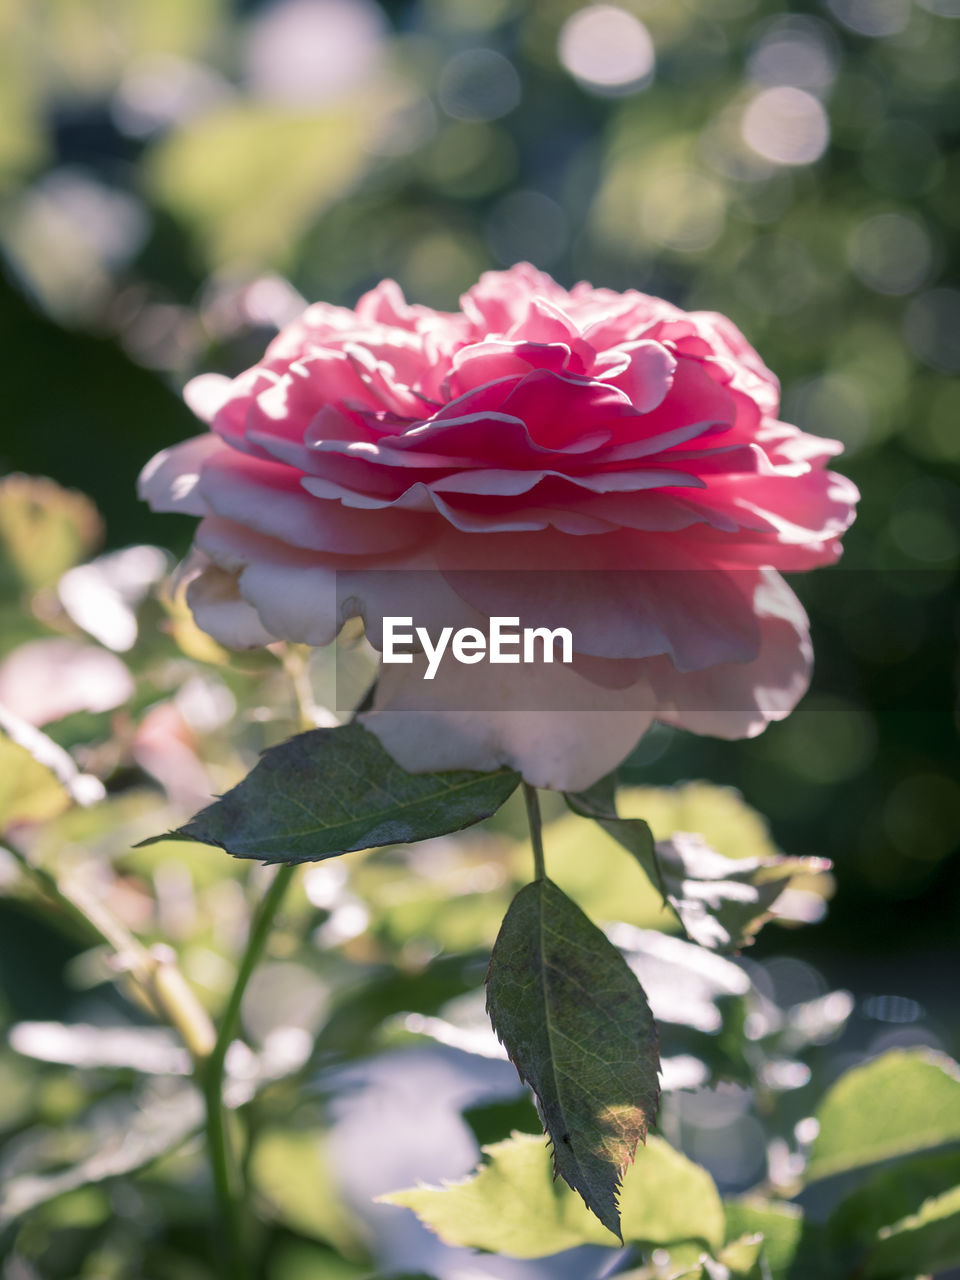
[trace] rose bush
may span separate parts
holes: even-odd
[[[455,615],[467,624],[495,612],[571,628],[577,656],[572,666],[445,668],[427,685],[418,664],[384,667],[367,725],[407,770],[514,767],[534,786],[584,788],[618,764],[654,720],[722,737],[752,736],[790,712],[807,687],[812,659],[807,618],[778,572],[804,570],[835,561],[858,494],[851,482],[823,465],[841,446],[778,421],[778,382],[732,323],[716,313],[688,313],[658,298],[578,285],[568,292],[529,265],[484,275],[452,314],[406,303],[396,283],[385,281],[350,309],[317,303],[277,335],[261,362],[235,379],[206,374],[188,385],[185,398],[211,429],[154,457],[141,476],[141,494],[155,509],[201,516],[189,569],[188,601],[200,626],[227,646],[250,647],[285,639],[317,646],[331,642],[349,615],[360,614],[375,645],[384,614]]]

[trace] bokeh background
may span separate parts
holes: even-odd
[[[728,744],[658,729],[639,746],[624,776],[644,786],[699,778],[735,785],[770,821],[779,848],[833,858],[837,890],[825,919],[796,935],[768,929],[754,949],[757,961],[788,951],[800,963],[780,970],[787,1003],[842,985],[873,1004],[878,1034],[960,1048],[956,985],[960,879],[960,780],[957,775],[957,568],[960,561],[960,290],[955,286],[960,232],[960,3],[956,0],[650,0],[586,6],[570,0],[236,0],[0,0],[0,328],[3,376],[0,470],[42,474],[91,495],[106,520],[106,547],[164,543],[177,555],[188,545],[188,524],[153,516],[135,501],[136,472],[157,449],[196,432],[178,390],[196,371],[244,369],[306,298],[349,304],[385,275],[397,279],[411,299],[450,309],[481,271],[527,259],[562,281],[639,289],[731,316],[782,379],[785,419],[845,442],[840,466],[861,486],[864,500],[841,566],[794,582],[812,614],[817,661],[814,688],[794,716],[753,742]],[[45,944],[41,925],[20,916],[6,920],[5,962]],[[61,981],[49,954],[31,993]]]
[[[842,466],[861,486],[864,501],[841,567],[796,584],[813,612],[818,668],[814,689],[797,715],[754,742],[732,745],[665,733],[652,737],[635,758],[638,780],[730,780],[770,817],[783,848],[833,857],[840,889],[828,920],[802,944],[894,977],[923,955],[936,982],[935,950],[955,942],[960,896],[960,787],[956,765],[956,572],[960,550],[960,291],[950,285],[960,233],[960,7],[955,0],[837,0],[802,5],[753,0],[649,0],[617,7],[536,0],[282,0],[268,5],[207,0],[2,0],[0,172],[4,386],[0,468],[46,474],[92,495],[106,518],[109,544],[161,540],[182,551],[187,531],[138,507],[133,483],[145,458],[195,429],[176,393],[194,371],[243,369],[305,297],[349,304],[385,275],[398,279],[410,298],[449,308],[482,270],[528,259],[568,285],[581,278],[618,289],[633,287],[732,316],[782,379],[786,419],[845,442]]]

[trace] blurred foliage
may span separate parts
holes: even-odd
[[[161,533],[135,500],[132,481],[144,458],[193,427],[173,392],[195,370],[244,368],[304,297],[349,303],[384,275],[396,277],[412,298],[450,308],[480,270],[527,257],[562,279],[641,289],[732,315],[783,381],[785,418],[845,442],[845,466],[865,496],[842,566],[798,584],[814,618],[817,685],[800,712],[755,743],[726,745],[659,732],[637,753],[635,780],[661,783],[698,775],[735,784],[767,812],[784,847],[833,857],[842,889],[830,924],[803,946],[868,950],[875,923],[887,926],[904,948],[946,946],[960,891],[954,848],[960,826],[960,788],[955,775],[954,591],[960,543],[958,520],[960,294],[947,283],[955,273],[960,187],[960,27],[952,0],[839,0],[786,4],[765,0],[632,0],[617,10],[540,1],[292,0],[241,4],[6,0],[0,9],[6,72],[0,141],[0,242],[7,273],[0,306],[8,370],[0,466],[51,476],[93,495],[108,521],[112,546]],[[183,550],[187,525],[166,520],[162,534]]]
[[[552,874],[628,955],[660,1023],[665,1071],[661,1134],[709,1173],[726,1199],[727,1246],[761,1231],[770,1276],[825,1274],[823,1255],[890,1276],[930,1240],[930,1270],[954,1256],[956,1171],[949,1154],[919,1150],[892,1174],[850,1156],[857,1126],[815,1133],[809,1120],[871,1071],[946,1072],[922,1050],[960,1050],[954,988],[960,803],[956,764],[956,577],[960,551],[957,243],[960,226],[960,11],[954,0],[624,0],[618,17],[565,0],[136,0],[0,0],[0,326],[5,372],[0,470],[56,480],[7,478],[0,487],[0,697],[46,766],[12,741],[0,741],[0,801],[10,854],[0,850],[0,1025],[13,1033],[0,1052],[0,1182],[32,1210],[0,1226],[0,1259],[15,1280],[206,1280],[212,1273],[207,1176],[196,1133],[196,1096],[115,976],[106,946],[90,942],[43,876],[79,878],[144,945],[165,944],[207,1008],[222,1009],[262,873],[196,844],[132,845],[181,823],[309,715],[289,651],[229,656],[194,628],[181,597],[157,585],[168,559],[141,545],[163,536],[182,554],[192,521],[154,520],[134,497],[136,471],[156,450],[196,429],[177,391],[196,370],[242,370],[305,298],[347,303],[388,274],[414,299],[449,308],[480,271],[527,257],[564,281],[641,289],[732,316],[783,381],[785,418],[845,442],[842,464],[865,494],[842,566],[795,582],[812,615],[818,667],[813,690],[797,713],[753,742],[728,744],[655,729],[624,769],[621,813],[647,817],[657,838],[698,830],[727,856],[828,855],[837,888],[827,916],[801,933],[771,926],[744,962],[704,955],[677,937],[642,869],[592,824],[557,811],[546,832]],[[268,1280],[444,1274],[450,1257],[404,1210],[371,1204],[375,1195],[468,1172],[485,1144],[537,1125],[475,1002],[493,937],[511,894],[530,874],[520,814],[509,806],[479,831],[305,868],[244,1006],[244,1041],[230,1071],[261,1223],[252,1247]],[[583,1280],[611,1265],[597,1248],[531,1266],[530,1277]],[[892,1080],[884,1119],[938,1098],[912,1073]],[[848,1170],[796,1195],[809,1147]],[[734,786],[772,821],[770,829],[727,788],[666,788],[691,777]],[[883,1134],[872,1109],[850,1104],[863,1138]],[[804,884],[797,904],[816,920],[824,885]],[[309,658],[315,690],[330,680],[323,654]],[[477,1274],[500,1275],[494,1259],[472,1258]]]

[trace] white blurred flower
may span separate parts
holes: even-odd
[[[69,570],[60,579],[57,590],[62,605],[73,621],[105,646],[118,652],[125,652],[132,648],[137,639],[137,622],[134,610],[154,584],[162,579],[168,568],[167,554],[156,546],[137,545],[104,555],[88,563]]]
[[[14,650],[0,664],[0,703],[29,724],[37,726],[53,722],[77,712],[99,713],[114,709],[128,700],[134,692],[134,681],[125,664],[113,654],[102,648],[66,638],[46,638],[28,642]]]

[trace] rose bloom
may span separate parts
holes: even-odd
[[[140,476],[141,495],[156,509],[200,516],[186,596],[199,626],[227,646],[242,648],[286,640],[317,646],[330,644],[349,615],[360,615],[375,646],[383,615],[442,617],[468,626],[494,613],[571,629],[577,654],[572,665],[464,666],[447,659],[432,682],[423,681],[423,662],[384,666],[366,723],[400,764],[412,771],[511,766],[536,786],[582,789],[616,767],[654,721],[725,738],[751,737],[790,712],[808,686],[812,656],[807,617],[778,571],[801,571],[836,560],[858,496],[853,483],[823,466],[841,447],[778,420],[778,382],[734,325],[720,314],[684,311],[658,298],[578,284],[569,292],[527,264],[483,275],[453,314],[407,303],[395,282],[385,280],[350,309],[317,303],[279,333],[257,365],[233,379],[207,374],[187,385],[186,400],[210,429],[155,456]]]

